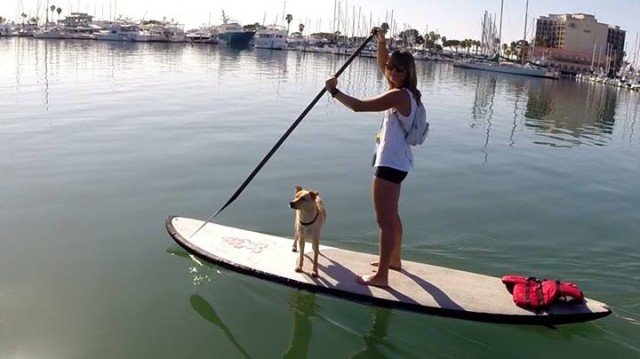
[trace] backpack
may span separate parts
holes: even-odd
[[[426,110],[424,104],[420,103],[418,107],[411,127],[408,130],[400,120],[399,122],[400,126],[405,136],[406,142],[412,146],[414,146],[424,143],[428,133],[429,128],[429,124],[427,120]]]

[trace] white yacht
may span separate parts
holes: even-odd
[[[66,37],[64,32],[62,28],[58,26],[48,25],[43,29],[35,32],[31,35],[35,38],[44,39],[65,39]]]
[[[71,12],[70,15],[65,16],[64,20],[57,22],[62,25],[62,31],[66,39],[86,39],[88,40],[95,39],[94,33],[98,32],[102,27],[93,24],[93,16],[86,13],[78,12]]]
[[[215,27],[200,27],[202,28],[187,31],[185,36],[187,42],[194,43],[218,44],[217,36],[217,32]]]
[[[287,48],[287,38],[288,34],[287,30],[284,26],[274,25],[270,25],[265,28],[257,31],[254,37],[254,48],[271,49],[275,49],[282,50]]]
[[[184,31],[180,25],[172,24],[162,24],[160,25],[155,25],[151,26],[147,29],[147,33],[143,35],[146,39],[148,34],[148,41],[157,42],[185,42],[186,40]]]
[[[9,36],[11,35],[13,31],[12,27],[8,24],[4,23],[0,23],[0,36]]]
[[[97,40],[110,41],[134,41],[140,33],[140,31],[137,26],[138,25],[116,22],[107,25],[103,25],[103,29],[94,34],[94,35]]]
[[[482,60],[463,60],[454,62],[453,66],[456,67],[487,71],[510,74],[555,79],[559,79],[559,72],[557,71],[550,70],[544,67],[532,65],[529,63],[523,65],[506,62],[497,62]]]
[[[63,30],[66,39],[92,40],[95,39],[95,34],[102,29],[92,24],[87,25],[77,26],[65,26]]]

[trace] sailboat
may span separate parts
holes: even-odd
[[[559,79],[559,73],[556,71],[551,71],[545,67],[539,66],[529,62],[522,64],[500,61],[500,55],[498,52],[492,60],[484,59],[480,59],[462,60],[454,62],[453,66],[457,67],[478,70],[480,70],[518,75],[555,79]],[[504,0],[501,1],[500,24],[500,35],[502,30],[502,21]],[[526,38],[526,21],[528,14],[528,0],[526,2],[525,25],[525,40]]]

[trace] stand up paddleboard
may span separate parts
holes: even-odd
[[[435,315],[487,322],[518,324],[555,325],[589,321],[609,315],[611,311],[606,304],[586,298],[584,304],[573,304],[557,303],[540,313],[515,306],[511,295],[499,278],[463,271],[403,260],[402,271],[390,271],[390,287],[385,289],[361,285],[356,282],[356,275],[372,272],[371,261],[377,260],[378,256],[320,245],[319,276],[314,278],[310,275],[312,262],[312,250],[307,250],[302,274],[294,271],[298,253],[292,252],[292,239],[265,234],[209,223],[194,235],[192,234],[205,223],[200,220],[171,216],[166,220],[166,228],[175,241],[188,251],[208,261],[244,274],[297,288],[379,306]]]

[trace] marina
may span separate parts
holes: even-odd
[[[146,24],[151,26],[128,25],[118,22],[111,22],[105,27],[91,26],[69,31],[58,28],[51,28],[33,33],[31,38],[38,40],[89,40],[127,42],[160,42],[231,46],[243,48],[250,48],[273,50],[284,50],[346,56],[352,55],[355,49],[354,41],[338,43],[321,40],[303,40],[287,37],[286,30],[279,26],[272,25],[256,32],[243,30],[238,23],[223,24],[219,27],[205,27],[185,32],[177,25]],[[550,69],[528,62],[524,65],[493,59],[447,52],[434,55],[419,48],[409,48],[417,61],[434,61],[452,63],[454,67],[467,69],[550,79],[558,79],[562,77],[559,71]],[[570,80],[585,81],[622,88],[632,91],[640,91],[640,75],[633,73],[620,74],[614,77],[598,74],[581,73],[574,76],[564,76]],[[375,44],[371,43],[357,55],[363,57],[375,58]],[[30,36],[17,36],[22,38]]]
[[[493,55],[493,59],[485,57],[484,59],[474,58],[463,59],[454,62],[454,66],[469,69],[509,74],[552,79],[560,79],[560,69],[550,69],[547,65],[534,63],[522,56],[521,63],[507,59],[503,59],[499,50],[492,48],[496,45],[492,45],[490,51],[494,50],[487,55]],[[492,30],[495,24],[483,22],[482,39],[494,39],[495,35]],[[527,0],[524,21],[524,35],[521,43],[525,44],[527,37],[527,27],[528,1]],[[500,13],[498,34],[502,34],[502,23],[504,0],[502,0]],[[501,43],[500,35],[498,35],[498,44]]]
[[[634,65],[637,61],[640,44],[637,38],[628,60],[624,62],[614,54],[611,45],[603,57],[602,47],[596,61],[596,44],[594,43],[589,67],[584,52],[545,47],[549,34],[537,35],[528,34],[527,23],[529,2],[525,1],[524,36],[517,43],[512,41],[511,48],[505,43],[500,48],[502,28],[502,11],[505,1],[501,1],[499,18],[492,16],[486,10],[481,22],[481,40],[448,40],[434,32],[425,33],[422,41],[418,41],[422,36],[415,29],[398,32],[396,25],[389,35],[389,51],[401,50],[410,51],[417,61],[435,61],[451,63],[456,67],[473,71],[486,71],[504,74],[552,79],[566,78],[579,81],[585,81],[617,87],[632,91],[640,91],[640,72]],[[184,25],[171,20],[96,20],[90,13],[73,12],[54,22],[47,19],[43,26],[31,20],[27,24],[0,22],[0,38],[18,37],[49,41],[62,40],[95,40],[100,41],[182,43],[205,46],[210,45],[276,50],[284,50],[346,56],[351,56],[365,38],[373,25],[371,21],[353,20],[351,24],[343,17],[345,33],[352,25],[351,36],[341,35],[340,30],[333,33],[316,33],[303,36],[304,24],[300,24],[297,32],[290,32],[289,26],[256,24],[245,26],[229,17],[223,10],[220,25],[205,25],[185,31]],[[537,29],[547,29],[549,22],[555,23],[556,29],[571,20],[578,19],[589,26],[596,25],[603,26],[591,15],[576,14],[572,15],[553,15],[538,21]],[[357,54],[362,57],[375,58],[377,44],[369,43]],[[338,8],[336,20],[340,20],[342,8]],[[625,33],[618,27],[614,27],[615,34]],[[535,43],[531,44],[526,39],[535,36]],[[292,18],[289,14],[286,19],[289,23]]]
[[[607,302],[613,314],[592,322],[559,326],[555,329],[481,323],[361,305],[244,276],[190,255],[167,235],[164,221],[173,214],[205,219],[221,205],[324,85],[325,80],[347,61],[344,55],[166,42],[56,40],[11,37],[0,39],[0,100],[2,107],[0,155],[0,259],[1,285],[0,357],[95,358],[349,358],[506,358],[589,357],[635,358],[638,352],[640,256],[637,245],[640,162],[640,94],[589,81],[553,80],[462,69],[443,61],[418,61],[417,74],[431,129],[427,142],[414,151],[415,165],[402,187],[403,259],[495,277],[516,273],[576,282],[587,297]],[[382,114],[348,112],[327,95],[322,98],[238,200],[216,219],[218,223],[286,238],[292,237],[292,215],[287,205],[295,184],[319,189],[329,211],[321,244],[376,255],[378,247],[370,194],[372,151]],[[357,97],[376,96],[387,87],[373,58],[357,57],[340,77],[341,91]]]

